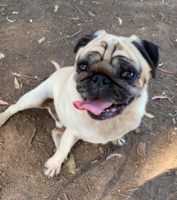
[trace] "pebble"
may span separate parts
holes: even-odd
[[[5,16],[7,15],[7,13],[3,13],[0,15]]]
[[[140,134],[141,132],[142,131],[138,128],[133,131],[137,134]]]
[[[171,173],[170,170],[167,170],[167,173],[170,177]]]
[[[175,171],[175,175],[177,176],[177,171]]]

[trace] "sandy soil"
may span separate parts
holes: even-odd
[[[122,36],[128,36],[135,34],[142,38],[155,43],[160,46],[160,63],[164,62],[161,69],[173,72],[171,75],[158,71],[156,80],[151,80],[149,85],[149,101],[147,107],[147,112],[157,116],[153,119],[144,117],[138,132],[131,132],[126,135],[127,145],[120,147],[109,144],[96,146],[80,141],[70,150],[74,154],[77,170],[75,175],[69,174],[67,166],[63,165],[59,178],[45,179],[42,169],[48,156],[43,149],[52,157],[55,149],[50,133],[55,125],[51,116],[44,110],[33,109],[21,112],[13,116],[0,130],[0,199],[12,200],[38,200],[42,199],[55,200],[106,200],[120,199],[139,200],[177,200],[177,133],[175,121],[177,116],[173,120],[169,113],[174,114],[177,109],[177,55],[177,0],[95,0],[66,0],[0,0],[0,53],[4,54],[6,58],[0,59],[0,99],[12,104],[16,102],[21,96],[41,83],[39,79],[16,77],[20,85],[20,90],[14,88],[14,76],[11,72],[44,79],[56,70],[48,60],[53,60],[64,66],[73,65],[74,61],[73,47],[80,36],[96,30],[103,29],[110,33]],[[146,151],[143,160],[137,156],[137,146],[140,141],[146,143]],[[172,99],[173,104],[166,99],[156,100],[150,100],[154,95],[166,95]],[[113,158],[105,162],[105,158],[112,153],[122,153],[123,158]],[[28,142],[35,128],[39,128],[31,146]],[[82,33],[73,38],[69,37],[82,28]],[[38,40],[44,36],[46,40],[39,45]],[[55,5],[59,6],[58,12],[53,13]],[[4,110],[9,106],[0,106],[0,112]],[[118,17],[122,19],[122,25],[119,25]],[[12,14],[13,10],[19,14]]]

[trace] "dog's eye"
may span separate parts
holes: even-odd
[[[81,71],[86,71],[87,65],[86,63],[80,63],[82,64],[78,64],[80,65],[78,66]]]
[[[126,71],[122,73],[121,76],[125,79],[129,79],[129,80],[135,77],[135,73],[131,71]]]

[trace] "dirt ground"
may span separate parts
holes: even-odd
[[[80,36],[96,30],[103,29],[110,33],[122,36],[129,36],[135,34],[142,38],[155,43],[160,46],[160,63],[163,63],[162,69],[175,73],[167,74],[158,70],[156,80],[150,80],[149,87],[149,99],[146,111],[157,117],[150,119],[144,116],[138,132],[132,131],[126,135],[127,144],[122,147],[113,146],[109,143],[105,145],[95,145],[79,141],[71,150],[75,159],[77,170],[75,175],[69,174],[67,165],[63,165],[60,176],[56,178],[46,179],[43,173],[44,164],[48,157],[53,155],[55,149],[50,132],[55,126],[53,119],[45,110],[32,109],[20,112],[12,117],[0,130],[0,199],[12,200],[38,200],[42,199],[55,200],[127,200],[177,200],[177,133],[175,121],[177,116],[171,118],[177,108],[177,12],[177,0],[79,0],[0,0],[0,53],[4,54],[5,58],[0,59],[0,99],[12,104],[16,102],[22,95],[38,85],[56,69],[47,59],[53,60],[64,66],[73,65],[74,61],[73,47]],[[143,160],[137,157],[137,146],[140,141],[146,143],[146,152]],[[21,89],[14,88],[14,76],[11,72],[39,78],[20,77],[16,76]],[[173,104],[166,99],[150,100],[154,95],[166,95],[171,98]],[[114,157],[105,162],[106,158],[112,153],[122,154],[123,158]],[[32,144],[28,143],[35,128],[39,128]],[[68,38],[82,28],[82,33],[72,38]],[[39,44],[38,40],[44,36],[46,40]],[[5,110],[8,106],[0,106],[0,112]],[[58,11],[53,13],[55,5],[59,6]],[[122,19],[122,25],[119,25],[118,17]],[[12,14],[13,10],[19,14]]]

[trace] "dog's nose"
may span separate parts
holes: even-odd
[[[90,80],[92,80],[92,84],[94,88],[99,88],[97,87],[102,88],[106,85],[110,84],[110,79],[106,76],[102,74],[97,74],[91,77],[93,78]]]

